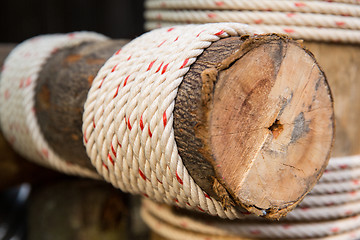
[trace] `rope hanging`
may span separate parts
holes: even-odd
[[[25,157],[39,164],[56,169],[65,173],[79,175],[94,178],[100,177],[94,172],[69,163],[60,158],[49,146],[41,133],[35,114],[34,100],[36,83],[40,72],[43,65],[52,53],[62,48],[73,46],[86,41],[100,41],[108,39],[100,34],[88,32],[76,32],[65,35],[56,34],[31,38],[16,47],[7,58],[5,62],[2,70],[0,86],[1,90],[0,96],[2,100],[0,102],[0,118],[2,131],[6,138],[17,151]]]
[[[146,29],[154,29],[160,27],[165,27],[182,24],[197,23],[220,22],[234,22],[245,23],[257,28],[265,32],[273,32],[287,34],[294,38],[308,40],[337,42],[354,43],[360,43],[359,19],[360,13],[359,1],[298,1],[278,0],[274,1],[264,0],[247,1],[241,0],[226,0],[222,1],[204,0],[187,1],[173,0],[147,0],[145,5],[146,7],[145,17],[146,21],[145,26]]]

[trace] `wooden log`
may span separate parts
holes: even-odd
[[[83,108],[87,94],[92,82],[98,71],[108,58],[128,41],[124,40],[117,40],[119,41],[87,42],[75,47],[67,48],[61,50],[56,53],[46,62],[38,79],[36,90],[36,100],[35,105],[36,113],[40,128],[43,133],[46,140],[54,151],[61,157],[68,162],[75,163],[83,167],[96,171],[88,158],[83,144],[82,127],[82,120]]]
[[[242,38],[236,37],[219,40],[207,49],[192,66],[179,88],[174,111],[174,128],[180,156],[192,176],[199,186],[213,197],[223,202],[224,208],[233,205],[245,208],[254,213],[270,218],[279,218],[294,207],[312,187],[321,175],[329,158],[333,137],[333,116],[331,95],[324,75],[311,54],[303,49],[297,42],[277,35],[269,35],[253,38],[246,37]],[[93,170],[82,146],[81,127],[81,113],[89,85],[95,74],[105,60],[105,56],[123,44],[103,43],[87,43],[73,48],[63,49],[54,54],[44,66],[36,88],[36,112],[42,131],[51,147],[68,161],[76,163]],[[59,132],[59,125],[55,125],[56,120],[67,126]]]
[[[249,211],[270,218],[280,218],[297,205],[321,175],[330,156],[330,150],[333,140],[333,115],[331,94],[324,75],[311,54],[305,51],[297,42],[275,35],[251,39],[229,38],[215,43],[202,54],[184,79],[179,89],[174,112],[174,128],[180,155],[193,178],[205,191],[223,201],[223,206],[234,205],[242,206]]]

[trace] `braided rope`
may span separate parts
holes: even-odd
[[[283,34],[287,34],[293,38],[315,41],[322,41],[352,43],[360,43],[360,10],[359,1],[334,1],[330,2],[326,1],[311,1],[275,0],[256,0],[252,1],[240,0],[226,0],[222,1],[206,0],[183,1],[177,0],[147,0],[145,4],[146,8],[145,17],[146,21],[145,28],[149,30],[169,26],[193,23],[226,22],[238,22],[248,24],[264,32],[274,32]]]
[[[183,164],[178,152],[174,137],[173,122],[173,109],[178,87],[191,65],[202,52],[213,42],[225,37],[256,33],[256,31],[246,25],[229,23],[192,25],[160,29],[147,33],[132,41],[112,56],[101,69],[93,82],[86,101],[83,119],[83,127],[84,143],[91,161],[101,175],[115,186],[126,192],[141,194],[157,201],[192,209],[223,217],[232,218],[240,217],[241,213],[232,208],[226,211],[222,208],[221,203],[210,197],[196,184]]]
[[[85,41],[97,41],[107,39],[99,34],[88,32],[77,32],[65,35],[56,34],[32,38],[22,43],[15,48],[6,59],[2,70],[0,86],[0,115],[1,127],[5,137],[20,154],[42,165],[53,168],[65,173],[86,176],[94,178],[98,178],[97,172],[86,170],[79,166],[71,164],[63,160],[49,147],[40,130],[35,114],[35,104],[34,98],[37,79],[42,67],[45,62],[57,49],[76,45]]]

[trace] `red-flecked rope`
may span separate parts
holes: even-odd
[[[147,0],[145,4],[146,9],[145,14],[146,21],[145,26],[146,29],[152,29],[177,25],[193,23],[226,22],[234,22],[245,23],[257,28],[265,32],[273,32],[287,34],[293,38],[316,41],[338,42],[351,43],[360,43],[360,31],[359,27],[360,19],[360,8],[359,1],[304,1],[282,0],[254,0],[250,1],[246,0]]]
[[[220,202],[212,198],[197,185],[183,164],[178,152],[174,136],[173,123],[173,110],[178,87],[191,65],[202,52],[214,42],[227,37],[248,34],[261,33],[243,24],[233,23],[220,23],[218,24],[192,25],[159,29],[145,34],[132,41],[112,56],[101,69],[94,80],[86,101],[83,119],[83,127],[84,143],[91,161],[98,171],[105,179],[124,191],[143,195],[154,200],[227,218],[235,218],[242,217],[241,213],[233,207],[225,211]]]

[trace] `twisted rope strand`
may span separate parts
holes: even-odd
[[[321,206],[338,205],[360,200],[360,191],[356,190],[353,190],[355,191],[336,193],[326,194],[316,195],[318,194],[309,193],[299,205],[299,207],[302,207]]]
[[[282,34],[286,34],[295,39],[303,39],[311,41],[339,42],[342,43],[353,43],[357,44],[360,43],[360,31],[355,30],[339,29],[316,28],[312,27],[281,26],[274,25],[250,24],[249,27],[255,27],[263,32],[268,33],[272,33],[274,32]],[[150,30],[155,29],[161,27],[168,27],[185,24],[182,22],[173,22],[151,21],[147,21],[145,24],[145,29]]]
[[[222,10],[224,11],[215,10],[211,11],[207,10],[202,11],[196,10],[149,10],[145,12],[145,18],[150,21],[155,21],[159,20],[163,21],[172,22],[201,23],[214,22],[239,22],[249,24],[279,25],[294,26],[301,26],[323,28],[332,28],[347,29],[360,30],[360,19],[356,17],[327,15],[310,13],[277,12],[246,11],[234,11]]]
[[[257,231],[253,231],[254,237],[250,238],[243,237],[237,236],[216,236],[204,233],[202,233],[181,229],[183,228],[178,228],[154,216],[143,208],[141,210],[141,216],[151,229],[153,229],[158,234],[170,240],[180,240],[184,239],[201,240],[207,239],[228,240],[253,240],[256,235]],[[360,229],[354,229],[356,230],[346,231],[346,232],[325,237],[315,238],[305,238],[308,240],[315,240],[319,239],[326,240],[357,240],[360,236]],[[186,226],[186,222],[182,222],[182,226]],[[286,229],[291,226],[285,225]],[[294,239],[304,239],[302,238],[291,238]]]
[[[245,23],[257,28],[264,32],[287,34],[293,38],[315,41],[324,41],[350,43],[360,43],[359,19],[360,15],[360,10],[359,1],[317,1],[271,0],[256,0],[252,1],[240,0],[190,0],[146,0],[145,5],[146,10],[145,15],[146,22],[144,27],[149,30],[161,27],[192,23],[227,22],[236,22]]]
[[[214,237],[217,239],[223,239],[259,238],[276,238],[280,239],[289,238],[308,239],[325,238],[334,234],[335,239],[348,239],[340,237],[353,235],[353,231],[359,232],[360,222],[359,215],[333,220],[324,221],[290,222],[283,222],[277,223],[263,222],[240,221],[225,221],[220,219],[208,220],[193,218],[178,214],[172,211],[170,207],[163,205],[157,204],[149,200],[144,199],[142,207],[142,215],[147,224],[156,232],[170,239],[181,239],[173,235],[172,230],[176,228],[180,235],[188,234],[192,232],[200,235],[204,234],[209,237]],[[349,239],[356,239],[356,235]],[[169,226],[173,228],[168,231]],[[342,234],[337,236],[337,234]]]

